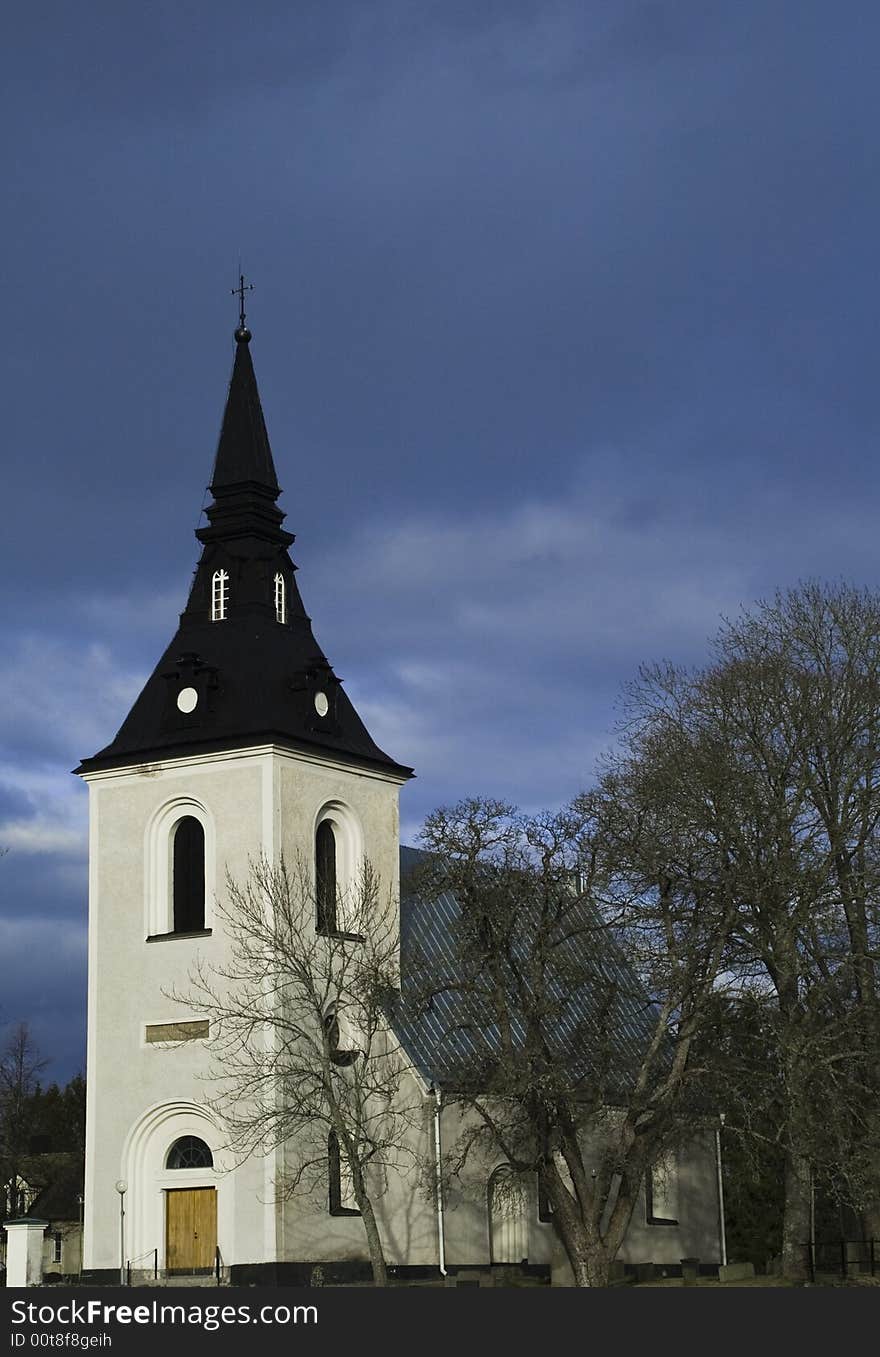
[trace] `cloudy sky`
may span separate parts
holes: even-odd
[[[195,539],[231,368],[238,260],[256,285],[248,306],[255,362],[304,596],[317,636],[379,744],[419,774],[402,796],[406,839],[433,805],[481,792],[533,807],[559,804],[590,781],[596,756],[612,742],[617,692],[644,659],[699,663],[721,616],[808,576],[880,585],[878,427],[880,189],[876,61],[880,11],[874,0],[373,0],[174,0],[35,1],[6,15],[2,61],[4,430],[0,682],[0,1006],[0,1022],[29,1021],[58,1078],[83,1064],[85,999],[86,795],[69,770],[110,740],[174,630],[198,553]]]

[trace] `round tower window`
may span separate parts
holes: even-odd
[[[326,693],[320,691],[315,694],[314,703],[317,714],[321,717],[327,716],[329,708],[329,702]]]

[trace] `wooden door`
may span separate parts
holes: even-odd
[[[216,1189],[212,1188],[170,1189],[166,1193],[166,1268],[169,1272],[190,1273],[209,1271],[214,1267],[217,1238],[216,1213]]]

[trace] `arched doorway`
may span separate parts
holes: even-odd
[[[160,1268],[174,1267],[167,1254],[170,1192],[204,1190],[212,1195],[199,1199],[200,1205],[216,1219],[210,1264],[215,1265],[216,1246],[231,1235],[231,1183],[218,1159],[219,1132],[211,1112],[204,1106],[183,1099],[155,1104],[144,1112],[129,1132],[121,1160],[119,1177],[129,1184],[125,1199],[125,1255],[135,1266],[138,1259],[152,1258],[158,1246]],[[212,1227],[203,1220],[199,1235],[210,1244]],[[192,1271],[192,1259],[185,1259],[185,1271]]]
[[[215,1187],[182,1186],[166,1188],[166,1268],[169,1273],[192,1274],[209,1272],[214,1265],[217,1242],[217,1201]],[[209,1146],[198,1137],[187,1135],[176,1139],[167,1153],[165,1168],[173,1172],[183,1171],[184,1177],[191,1178],[190,1170],[213,1170],[213,1156]]]
[[[492,1175],[489,1185],[490,1258],[492,1263],[521,1263],[528,1258],[528,1195],[523,1178],[515,1174],[510,1165],[501,1165]]]

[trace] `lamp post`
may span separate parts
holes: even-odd
[[[84,1231],[84,1195],[80,1192],[77,1196],[77,1200],[79,1211],[79,1252],[78,1275],[81,1280],[83,1269]]]
[[[123,1180],[118,1180],[115,1185],[116,1189],[119,1194],[120,1208],[120,1285],[125,1286],[125,1263],[124,1240],[124,1196],[127,1189],[127,1183]]]
[[[815,1283],[816,1251],[815,1206],[815,1190],[814,1171],[811,1163],[810,1168],[810,1241],[809,1245],[810,1251],[811,1279]],[[843,1235],[843,1229],[840,1234]]]
[[[727,1255],[724,1198],[721,1149],[721,1131],[725,1123],[725,1112],[719,1112],[719,1124],[715,1132],[717,1185],[719,1208],[721,1260],[722,1266],[727,1266]]]

